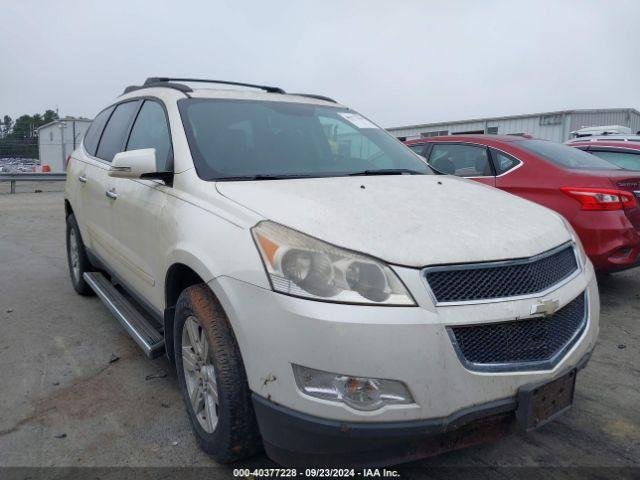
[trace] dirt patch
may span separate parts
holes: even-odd
[[[78,378],[71,384],[35,402],[35,407],[32,414],[20,420],[10,428],[0,431],[0,436],[11,434],[19,430],[24,426],[31,423],[48,424],[48,417],[54,414],[76,420],[82,420],[107,413],[118,409],[121,404],[120,398],[122,390],[120,383],[114,377],[109,369],[110,363],[91,376]]]

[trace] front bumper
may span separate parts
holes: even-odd
[[[567,353],[552,367],[540,370],[487,372],[469,370],[462,364],[448,334],[447,327],[458,325],[483,324],[529,317],[532,306],[540,298],[532,298],[483,304],[435,307],[417,270],[394,267],[417,301],[417,307],[386,307],[337,304],[290,297],[228,277],[219,277],[209,283],[228,315],[241,351],[250,389],[257,395],[297,412],[342,422],[367,423],[400,422],[434,418],[445,418],[468,407],[515,396],[521,386],[545,381],[576,364],[594,345],[598,334],[599,298],[592,266],[588,263],[579,275],[556,290],[543,296],[558,301],[561,308],[586,290],[589,298],[587,326]],[[398,380],[407,386],[416,403],[405,405],[388,405],[373,411],[356,410],[342,403],[310,397],[298,389],[291,364],[347,375]]]
[[[294,467],[372,467],[394,465],[481,443],[491,442],[519,428],[517,419],[518,397],[512,397],[466,408],[443,418],[402,422],[368,423],[343,422],[315,417],[286,408],[254,394],[253,403],[266,452],[275,461],[283,465]],[[578,370],[585,367],[592,352],[587,352],[577,364]]]

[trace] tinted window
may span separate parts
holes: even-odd
[[[145,101],[136,119],[131,131],[126,150],[131,150],[149,148],[155,148],[156,152],[156,157],[159,171],[166,171],[170,170],[172,166],[170,160],[171,146],[169,130],[164,110],[160,104],[154,101]]]
[[[469,145],[453,144],[436,144],[433,147],[429,156],[429,164],[442,173],[451,174],[464,177],[487,176],[492,176],[493,174],[490,166],[487,149],[483,147]]]
[[[288,176],[339,176],[371,170],[390,169],[404,169],[429,174],[431,170],[392,136],[355,112],[342,108],[283,102],[209,99],[185,99],[178,102],[198,173],[202,178],[210,180],[234,177],[250,178],[257,175]]]
[[[514,158],[496,150],[492,150],[492,154],[494,161],[494,166],[496,170],[497,176],[504,173],[518,165],[520,162]]]
[[[115,154],[124,150],[125,138],[133,116],[138,106],[138,101],[136,101],[119,104],[116,108],[108,122],[101,137],[96,156],[104,160],[111,162]]]
[[[640,150],[638,153],[606,151],[589,151],[594,155],[619,167],[624,169],[635,170],[640,170]]]
[[[606,161],[575,148],[549,141],[543,140],[522,140],[513,142],[513,145],[537,155],[550,162],[561,167],[571,169],[614,169],[619,168],[614,165]]]
[[[95,156],[97,146],[102,132],[107,121],[113,110],[113,106],[104,110],[97,115],[91,124],[85,135],[83,142],[85,148],[90,155]]]
[[[422,155],[425,148],[425,145],[423,144],[419,144],[421,145],[409,145],[408,147],[417,154],[420,155]]]

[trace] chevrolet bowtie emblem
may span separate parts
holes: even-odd
[[[531,310],[531,315],[542,314],[546,316],[554,313],[559,307],[559,300],[555,299],[544,299],[532,305]]]

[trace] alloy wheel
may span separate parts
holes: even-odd
[[[182,330],[182,361],[188,396],[195,415],[201,427],[208,433],[213,433],[218,422],[218,392],[216,380],[215,369],[210,357],[209,344],[204,330],[195,316],[190,316],[185,320]]]
[[[80,277],[80,258],[78,241],[75,230],[72,227],[69,232],[69,254],[71,266],[72,274],[75,281],[79,283]]]

